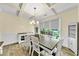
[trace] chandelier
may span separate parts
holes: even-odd
[[[35,20],[35,15],[36,7],[34,7],[34,20],[31,21],[30,24],[40,24],[38,23],[40,22]]]

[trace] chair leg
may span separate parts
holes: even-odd
[[[33,57],[34,50],[32,51],[32,55]]]
[[[0,54],[3,54],[3,49],[1,47],[0,52]]]
[[[40,56],[40,53],[38,53],[38,56]]]
[[[29,49],[29,55],[31,55],[31,46]]]

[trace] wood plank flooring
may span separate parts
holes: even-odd
[[[14,45],[4,46],[3,49],[3,54],[1,55],[0,56],[28,56],[28,49],[27,51],[22,48],[24,47],[22,47],[18,44],[12,44]],[[74,56],[74,52],[73,54],[69,49],[65,48],[62,48],[61,55],[62,56]],[[70,52],[70,53],[69,54],[69,52]]]
[[[11,45],[3,47],[3,55],[6,56],[25,56],[26,55],[24,50],[18,45],[20,44],[13,44],[15,45]]]

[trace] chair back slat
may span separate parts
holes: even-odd
[[[39,41],[37,37],[32,36],[31,39],[32,37],[31,41],[32,39],[32,45],[34,50],[38,52],[40,52],[39,43]]]

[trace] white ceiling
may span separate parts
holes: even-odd
[[[23,9],[24,11],[30,14],[33,15],[35,14],[35,16],[39,16],[45,14],[48,10],[49,12],[49,8],[44,4],[38,3],[29,3],[31,4],[26,4],[24,8]],[[36,8],[36,10],[34,12],[34,8]],[[28,12],[28,11],[29,11],[30,12]]]
[[[21,16],[27,19],[31,19],[34,18],[35,15],[37,19],[41,19],[45,17],[53,15],[57,15],[59,13],[64,11],[77,5],[77,3],[50,3],[52,4],[48,3],[26,3],[22,4],[22,8],[20,10],[19,3],[1,3],[0,6],[0,12],[3,12],[8,13],[14,15],[18,16],[17,15],[17,11],[20,11],[19,16]],[[35,12],[34,13],[34,8],[36,8]]]

